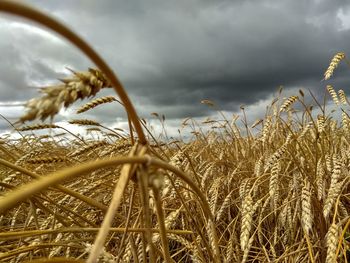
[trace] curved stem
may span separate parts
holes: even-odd
[[[66,26],[49,16],[31,7],[18,2],[2,0],[4,1],[0,1],[0,11],[9,13],[21,16],[46,26],[67,39],[77,47],[96,64],[99,69],[103,72],[111,83],[124,105],[130,119],[134,126],[141,144],[146,144],[147,142],[141,126],[136,112],[127,94],[116,76],[112,70],[107,64],[97,53],[91,46]]]
[[[51,186],[55,186],[62,182],[72,178],[81,176],[85,173],[93,171],[97,169],[104,168],[111,166],[119,165],[127,163],[131,164],[136,163],[152,165],[172,172],[189,185],[198,196],[204,213],[205,213],[208,218],[213,220],[213,216],[210,210],[209,205],[204,195],[196,184],[182,171],[163,161],[152,158],[148,156],[138,156],[136,157],[117,157],[106,159],[102,159],[72,167],[55,172],[25,185],[19,187],[5,195],[0,200],[0,214],[4,213],[9,209],[13,208],[17,204],[24,201],[31,196],[44,190]],[[15,167],[19,170],[24,170],[28,173],[32,173],[20,167]],[[4,163],[4,159],[0,161]]]
[[[174,263],[170,255],[169,248],[169,243],[167,237],[167,230],[165,224],[165,219],[164,212],[162,208],[161,195],[160,197],[159,189],[153,185],[152,189],[154,193],[155,199],[155,203],[157,216],[159,227],[162,246],[162,250],[164,255],[165,262],[168,263]]]
[[[100,209],[105,212],[107,211],[107,207],[106,206],[91,198],[74,191],[61,185],[57,185],[56,188],[57,189],[61,191],[86,203],[92,206]],[[16,171],[18,171],[29,176],[33,178],[38,179],[42,178],[42,177],[28,170],[16,165],[9,162],[5,160],[0,158],[0,164],[12,169]]]
[[[100,228],[90,227],[65,227],[61,228],[52,229],[36,230],[30,230],[14,231],[0,232],[0,240],[4,241],[7,240],[13,240],[21,238],[31,237],[36,236],[52,234],[67,233],[77,233],[90,232],[95,233],[93,232],[98,232]],[[143,233],[147,230],[144,228],[127,228],[119,227],[117,228],[115,227],[110,228],[110,232],[114,232],[122,234],[126,231],[134,233]],[[194,232],[187,230],[176,230],[168,229],[167,232],[172,234],[183,235],[190,235]],[[158,233],[161,231],[156,228],[151,228],[152,233]]]

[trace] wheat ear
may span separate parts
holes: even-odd
[[[99,105],[112,102],[115,101],[117,101],[115,97],[113,96],[107,96],[99,98],[98,98],[91,101],[85,104],[75,112],[79,114],[85,112],[98,106]]]
[[[348,104],[348,100],[346,95],[344,91],[345,90],[340,89],[339,91],[338,89],[338,93],[341,103],[345,105]]]
[[[333,102],[337,105],[339,105],[339,101],[338,96],[334,89],[331,85],[327,85],[327,87],[326,87],[333,100]]]
[[[336,258],[335,258],[338,241],[339,232],[339,228],[337,224],[333,223],[332,224],[329,229],[326,236],[327,252],[326,263],[332,263],[336,262]]]
[[[310,234],[309,233],[312,228],[312,217],[311,202],[311,198],[310,183],[307,181],[305,181],[302,189],[301,202],[302,206],[302,210],[301,219],[302,225],[306,234]]]
[[[49,117],[53,118],[60,110],[63,106],[68,107],[77,100],[96,95],[102,88],[111,87],[111,85],[100,70],[90,69],[86,72],[76,72],[71,70],[73,74],[73,77],[61,80],[62,84],[40,88],[40,92],[44,94],[42,97],[32,99],[27,102],[25,106],[27,110],[25,114],[20,118],[19,122],[31,121],[37,119],[44,120]]]
[[[289,98],[285,100],[280,109],[280,112],[284,112],[285,111],[294,103],[298,100],[298,96],[293,96],[289,97]]]
[[[328,80],[333,74],[335,69],[336,69],[342,59],[343,60],[345,57],[345,53],[341,52],[337,52],[332,59],[330,64],[326,71],[325,70],[324,76],[324,80]]]
[[[47,129],[51,129],[60,128],[59,126],[52,124],[34,124],[36,125],[24,126],[16,128],[17,131],[25,131],[36,130]]]
[[[69,121],[70,124],[80,125],[93,126],[100,126],[100,123],[97,122],[92,120],[82,119],[77,119]]]
[[[75,157],[85,153],[92,150],[96,149],[100,147],[110,145],[105,141],[99,141],[95,142],[90,145],[88,145],[73,152],[69,154],[69,157]]]
[[[253,215],[253,200],[250,194],[248,194],[243,201],[242,206],[242,217],[241,228],[240,239],[241,247],[242,251],[245,251],[249,243],[250,233],[252,227]]]
[[[68,160],[64,157],[54,156],[51,157],[35,158],[33,158],[28,160],[25,162],[32,164],[46,164],[53,163],[64,162]]]

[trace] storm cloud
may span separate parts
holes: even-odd
[[[113,68],[121,80],[141,116],[148,117],[152,111],[164,114],[169,119],[207,116],[211,109],[199,103],[202,99],[211,99],[221,110],[236,112],[240,105],[259,105],[260,101],[265,100],[282,85],[287,89],[309,88],[318,96],[324,93],[325,85],[329,83],[348,92],[349,74],[347,66],[340,66],[330,82],[320,82],[332,56],[339,50],[349,54],[350,32],[350,2],[345,0],[335,2],[323,0],[292,0],[206,1],[194,0],[164,1],[160,0],[142,1],[96,1],[92,0],[72,1],[53,1],[34,0],[26,2],[48,12],[68,25],[90,43]],[[35,86],[46,85],[67,74],[65,67],[70,67],[76,70],[83,70],[92,65],[77,49],[50,32],[39,29],[32,23],[23,24],[23,20],[0,13],[0,87],[1,101],[27,100],[36,95]],[[121,110],[109,107],[106,115],[102,109],[90,113],[98,119],[114,122],[116,117],[125,117]],[[106,94],[114,94],[110,89]]]

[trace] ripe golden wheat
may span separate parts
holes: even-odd
[[[139,130],[131,108],[118,83],[95,54],[59,25],[51,21],[48,25],[69,39],[90,56],[104,71],[92,69],[84,73],[73,71],[73,77],[62,80],[62,84],[41,89],[43,96],[29,101],[26,105],[27,112],[20,118],[20,122],[53,118],[62,107],[68,107],[77,100],[96,95],[100,89],[114,86],[121,96],[121,102],[130,117],[130,131],[121,135],[117,131],[96,121],[83,119],[67,121],[89,131],[83,138],[56,124],[38,124],[16,128],[21,136],[14,137],[2,135],[0,144],[0,262],[27,262],[31,260],[51,262],[287,262],[345,262],[349,254],[350,170],[348,102],[344,91],[336,92],[332,86],[327,86],[335,107],[343,116],[338,121],[329,109],[319,104],[320,110],[317,116],[305,102],[303,92],[282,101],[280,95],[269,105],[264,119],[242,128],[237,115],[230,119],[220,112],[222,119],[205,119],[202,124],[207,126],[207,133],[191,118],[184,120],[182,129],[191,129],[193,136],[189,141],[178,140],[171,142],[158,140],[150,133],[145,136]],[[345,58],[345,53],[339,53],[333,58],[324,78],[329,79],[340,61]],[[117,100],[110,97],[93,100],[77,111],[83,112],[104,103]],[[16,10],[9,7],[22,8],[20,3],[0,1],[0,10]],[[221,107],[208,99],[200,102],[214,108]],[[42,129],[52,129],[44,136],[35,134]],[[142,121],[146,131],[150,129],[146,121]],[[35,13],[39,17],[44,21],[50,19]],[[293,110],[296,106],[303,115]]]

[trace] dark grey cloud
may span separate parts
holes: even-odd
[[[145,1],[96,1],[92,0],[60,1],[28,0],[27,2],[54,15],[89,41],[114,69],[120,78],[141,116],[146,116],[153,112],[163,113],[169,118],[181,118],[189,116],[202,116],[210,113],[208,108],[198,103],[203,99],[211,99],[223,110],[236,111],[240,104],[252,105],[270,96],[281,84],[288,89],[300,87],[310,88],[318,96],[323,93],[326,84],[331,83],[336,87],[346,89],[350,80],[347,66],[341,65],[336,71],[335,78],[328,82],[320,82],[331,58],[338,51],[349,53],[350,32],[339,14],[350,18],[349,13],[350,1],[342,0],[336,2],[324,0],[295,0],[203,1],[197,0],[163,1],[159,0]],[[63,76],[65,65],[78,70],[84,70],[91,65],[87,59],[68,43],[56,37],[40,33],[11,24],[15,20],[7,17],[0,20],[0,48],[3,58],[0,62],[0,84],[1,100],[24,100],[34,96],[34,89],[27,84],[46,83]],[[112,110],[109,105],[105,114],[102,109],[96,109],[91,115],[103,120],[126,116],[122,113]]]

